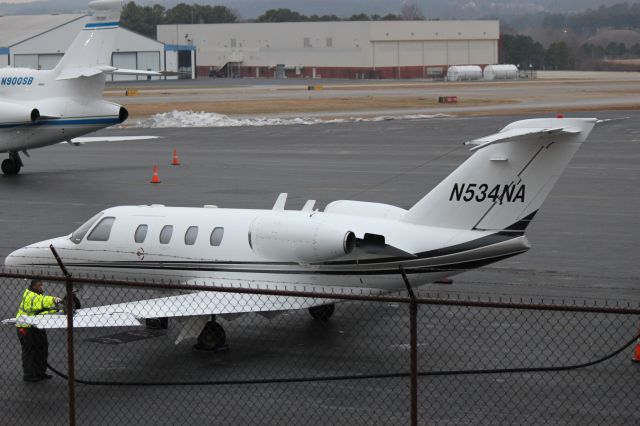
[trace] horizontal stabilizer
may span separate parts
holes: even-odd
[[[599,126],[613,124],[618,122],[621,121],[630,119],[630,117],[618,117],[620,118],[604,119],[598,119],[596,123]]]
[[[56,80],[66,80],[84,77],[92,77],[101,74],[126,75],[153,76],[162,76],[163,73],[155,71],[145,70],[123,69],[110,66],[96,66],[94,67],[80,67],[66,68],[61,71]]]
[[[168,297],[80,309],[74,312],[74,327],[83,328],[138,326],[147,318],[170,317],[185,317],[224,314],[237,314],[253,312],[261,312],[282,311],[306,308],[331,303],[329,299],[246,294],[206,291],[191,293]],[[60,314],[52,314],[18,318],[18,324],[32,325],[38,328],[66,328],[66,315]],[[3,324],[11,325],[16,323],[15,319],[3,320]]]
[[[105,73],[117,75],[128,75],[149,76],[163,76],[165,73],[155,71],[147,70],[142,70],[126,69],[116,68],[112,70],[105,71]]]
[[[577,128],[567,127],[557,127],[553,128],[516,128],[512,129],[466,142],[465,145],[475,145],[470,151],[475,151],[481,149],[493,144],[511,142],[522,140],[534,141],[538,141],[546,139],[556,139],[560,136],[566,136],[579,134],[581,130]]]
[[[88,143],[103,142],[133,141],[146,140],[159,139],[159,136],[132,136],[112,137],[108,137],[80,137],[69,140],[71,141],[60,142],[63,143],[68,143],[76,146],[81,145]]]
[[[84,77],[92,77],[103,73],[104,71],[99,67],[76,67],[72,68],[67,68],[63,69],[57,77],[56,80],[67,80],[79,78]]]

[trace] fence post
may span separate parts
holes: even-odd
[[[69,426],[75,426],[76,422],[75,401],[75,363],[74,356],[73,321],[74,298],[72,277],[67,270],[52,244],[50,248],[58,264],[66,278],[66,287],[65,310],[67,318],[67,346],[68,368],[68,388],[69,410]]]
[[[411,406],[411,426],[417,426],[418,422],[418,413],[417,408],[418,402],[417,379],[417,307],[416,298],[402,264],[399,268],[403,279],[406,286],[411,300],[409,305],[410,311],[410,370]]]

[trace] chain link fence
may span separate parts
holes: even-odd
[[[337,299],[330,319],[314,319],[299,298],[291,294],[280,295],[291,310],[246,314],[216,315],[215,320],[226,334],[226,343],[205,351],[198,343],[199,328],[182,340],[184,332],[195,322],[177,318],[129,327],[86,327],[74,329],[75,404],[69,405],[67,329],[48,329],[50,372],[55,372],[53,379],[32,383],[22,381],[21,350],[14,325],[0,326],[0,424],[68,424],[71,417],[79,424],[324,424],[639,424],[640,418],[635,399],[640,366],[631,362],[637,336],[640,310],[627,307],[567,306],[436,299],[417,292],[415,301],[403,295],[324,295],[324,299]],[[148,299],[165,298],[188,292],[189,287],[154,284],[126,283],[83,279],[78,295],[83,308]],[[14,318],[29,276],[0,274],[0,318]],[[47,280],[45,293],[64,297],[65,280]],[[245,303],[259,305],[266,292],[245,291]],[[238,304],[237,293],[217,293],[223,303]],[[411,306],[415,306],[415,341],[411,335]]]

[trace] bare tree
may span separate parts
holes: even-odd
[[[403,20],[424,20],[425,17],[420,7],[413,1],[406,0],[408,1],[403,1],[400,11],[400,15]]]

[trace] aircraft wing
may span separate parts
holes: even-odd
[[[181,295],[81,309],[74,311],[74,328],[85,328],[135,326],[143,325],[145,318],[172,317],[186,317],[212,315],[235,314],[254,312],[269,312],[301,309],[331,303],[331,299],[326,299],[247,294],[206,291],[201,291]],[[49,314],[51,315],[25,316],[15,319],[4,320],[3,324],[29,325],[45,329],[66,328],[66,314]]]
[[[126,69],[116,68],[112,70],[104,71],[109,74],[120,75],[129,75],[150,76],[161,76],[166,75],[160,72],[147,70],[140,70]]]
[[[574,135],[581,132],[580,130],[569,127],[551,127],[549,128],[516,128],[512,129],[466,142],[465,145],[475,145],[470,151],[475,151],[484,148],[484,147],[498,143],[504,143],[518,140],[533,139],[557,138],[558,136],[567,135]]]
[[[74,138],[69,141],[61,142],[62,143],[68,143],[76,146],[81,145],[88,143],[101,142],[133,141],[144,140],[158,139],[158,136],[131,136],[113,137],[109,137],[106,136],[102,137],[82,137]]]

